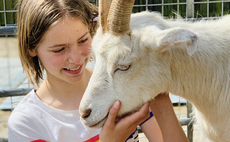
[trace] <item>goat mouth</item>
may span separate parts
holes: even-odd
[[[138,107],[137,106],[134,110],[133,108],[132,110],[117,116],[115,120],[115,124],[116,123],[122,119],[123,118],[127,116],[129,116],[138,111],[139,111],[142,106],[142,105]],[[97,127],[97,125],[98,125],[104,121],[104,123],[107,118],[109,114],[109,111],[106,116],[96,123],[92,125],[88,126],[89,127]],[[101,126],[102,127],[104,124]]]
[[[108,116],[108,113],[106,116],[96,123],[92,125],[88,126],[89,127],[95,127],[101,123],[102,122],[106,120]],[[104,125],[103,123],[102,127]]]

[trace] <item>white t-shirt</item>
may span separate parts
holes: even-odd
[[[50,107],[41,101],[36,95],[34,89],[26,95],[13,111],[10,116],[8,121],[9,135],[9,142],[47,142],[45,141],[54,142],[99,142],[99,134],[102,129],[94,129],[86,127],[82,124],[80,120],[80,116],[78,110],[68,111],[60,110]],[[126,141],[130,142],[134,142],[138,141],[138,134],[136,130],[130,137],[131,138]]]

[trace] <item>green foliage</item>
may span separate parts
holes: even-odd
[[[0,13],[0,26],[4,26],[5,25],[4,20],[4,14],[2,13]]]
[[[146,2],[146,0],[135,0],[135,5],[141,5],[143,6],[133,8],[133,13],[134,13],[146,10],[146,8],[150,11],[156,11],[162,13],[164,17],[173,18],[175,18],[177,13],[178,14],[182,16],[180,17],[186,18],[186,3],[185,5],[186,0],[179,0],[179,7],[177,6],[177,2],[178,0],[163,0],[163,6],[162,6],[158,4],[162,4],[162,0],[148,0],[148,2],[147,4],[149,4],[152,6],[146,6]],[[230,14],[230,2],[223,2],[220,0],[217,2],[206,4],[208,3],[195,3],[198,2],[207,2],[207,0],[194,0],[194,18],[211,17],[216,17],[221,16],[222,8],[222,3],[223,5],[223,15]],[[217,1],[215,0],[209,0],[212,1]],[[171,6],[172,3],[176,3],[172,5]],[[206,8],[209,6],[209,9]],[[150,4],[154,4],[156,5],[152,5]],[[208,14],[209,11],[209,16]]]
[[[4,1],[0,0],[0,10],[1,12],[4,8],[3,7],[3,2]]]
[[[230,14],[230,2],[225,2],[224,4],[223,13],[224,15],[229,14]]]
[[[17,4],[17,0],[6,0],[6,10],[16,10],[17,9],[16,4]]]
[[[16,12],[9,12],[9,10],[16,10],[17,8],[16,9],[17,0],[6,0],[5,3],[6,1],[5,6],[5,10],[7,11],[6,14],[6,23],[9,24],[16,24],[16,17],[17,19],[16,14],[17,16]],[[3,12],[0,12],[0,26],[5,26],[4,12],[3,14]],[[0,11],[3,11],[4,9],[3,4],[3,0],[0,0]]]

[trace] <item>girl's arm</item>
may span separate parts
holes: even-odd
[[[153,115],[150,119],[141,125],[141,128],[149,142],[163,142],[163,139],[161,131],[159,126],[154,116]]]
[[[150,104],[150,107],[156,119],[161,130],[164,142],[189,142],[178,120],[173,109],[173,107],[168,93],[163,93],[165,94],[160,94],[156,97],[154,99]]]

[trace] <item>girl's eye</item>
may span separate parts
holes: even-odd
[[[79,43],[85,43],[88,39],[87,37],[86,39],[79,41]]]
[[[58,53],[64,50],[66,48],[60,48],[62,49],[53,51],[54,53]]]

